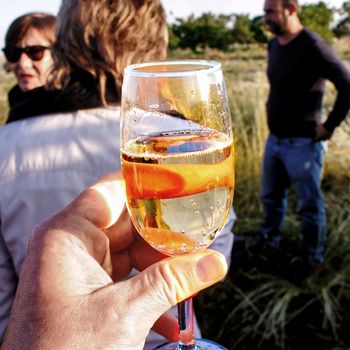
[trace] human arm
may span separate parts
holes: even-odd
[[[327,140],[331,138],[333,134],[333,131],[330,131],[325,128],[324,124],[320,123],[317,123],[315,129],[315,140],[319,141],[323,140]]]
[[[317,54],[321,62],[320,66],[321,76],[333,83],[337,91],[336,99],[332,109],[324,123],[316,126],[316,140],[325,140],[330,138],[335,128],[345,119],[350,107],[350,73],[347,67],[340,60],[329,46],[322,42],[320,42],[316,47]]]
[[[234,242],[234,235],[232,231],[233,229],[234,224],[237,218],[234,209],[232,208],[230,212],[226,223],[219,234],[214,241],[210,246],[210,249],[213,249],[219,252],[225,256],[228,266],[230,266],[231,260],[232,249]]]
[[[144,242],[134,231],[129,218],[122,210],[122,191],[120,182],[113,176],[101,181],[85,191],[70,205],[59,213],[41,224],[36,228],[30,242],[28,253],[22,268],[17,292],[4,342],[3,349],[22,349],[24,344],[29,349],[142,349],[145,338],[156,320],[173,305],[222,279],[227,271],[227,265],[222,255],[211,250],[205,250],[192,254],[163,259],[161,255]],[[177,319],[166,314],[162,316],[162,322],[157,322],[157,330],[171,340],[177,339]],[[130,279],[123,280],[133,267],[143,272]]]
[[[10,313],[11,308],[14,298],[16,290],[17,284],[17,278],[10,254],[9,253],[3,238],[3,234],[1,228],[1,221],[0,224],[0,282],[1,280],[0,287],[0,344],[1,344],[7,325]]]

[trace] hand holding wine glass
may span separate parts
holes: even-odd
[[[133,65],[126,68],[123,85],[122,100],[121,148],[123,173],[126,184],[128,210],[135,226],[143,238],[153,247],[167,255],[187,254],[208,247],[225,223],[232,205],[234,186],[234,161],[232,128],[225,86],[220,63],[211,61],[190,60],[180,61],[157,62]],[[224,349],[220,345],[204,340],[195,341],[193,333],[191,300],[179,306],[180,344],[167,344],[164,349],[205,349]]]
[[[154,325],[154,329],[165,337],[175,339],[177,327],[175,319],[164,313],[169,307],[221,279],[227,270],[227,266],[224,257],[216,251],[202,250],[190,255],[175,256],[158,262],[160,255],[135,234],[128,215],[124,213],[124,191],[122,182],[118,172],[105,177],[86,190],[64,209],[36,227],[31,238],[27,256],[23,264],[15,299],[5,337],[1,349],[123,349],[128,348],[143,349],[149,329]],[[132,267],[142,272],[131,278],[126,279]],[[214,265],[215,269],[209,268]]]

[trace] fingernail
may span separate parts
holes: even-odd
[[[227,264],[226,260],[223,255],[213,251],[208,251],[206,256],[199,259],[196,266],[196,271],[199,281],[208,284],[217,282],[225,276],[227,272]]]

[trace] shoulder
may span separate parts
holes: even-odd
[[[321,42],[325,43],[324,39],[323,39],[316,33],[306,28],[304,28],[301,34],[305,40],[307,40],[311,43],[316,43]]]
[[[268,50],[270,50],[274,47],[278,46],[278,41],[277,37],[275,37],[269,41],[268,44]]]
[[[4,178],[10,178],[19,174],[24,173],[49,170],[55,168],[69,167],[73,164],[80,167],[94,159],[106,158],[104,149],[119,149],[119,106],[109,108],[98,108],[86,110],[80,110],[70,113],[61,113],[39,116],[14,122],[0,127],[0,172]]]
[[[77,110],[73,112],[54,113],[45,115],[38,115],[31,118],[17,121],[12,123],[6,124],[0,127],[0,142],[6,147],[0,147],[0,158],[4,149],[8,149],[12,146],[16,146],[25,145],[26,142],[32,142],[35,144],[40,144],[40,142],[52,142],[52,140],[64,140],[79,132],[82,127],[85,130],[92,129],[99,124],[101,126],[113,123],[119,126],[120,116],[120,106],[113,107],[101,107],[89,109]]]
[[[56,110],[54,103],[57,92],[48,90],[42,86],[26,92],[21,91],[19,87],[15,86],[9,93],[9,100],[10,110],[7,122],[8,123],[28,118],[39,115],[54,113]]]
[[[326,62],[332,62],[338,65],[342,63],[331,46],[331,45],[327,43],[324,39],[317,34],[307,29],[304,29],[303,34],[306,49],[308,47],[308,54],[312,55],[313,59],[317,62],[323,63]]]
[[[310,46],[311,46],[316,50],[321,52],[324,51],[328,52],[333,50],[332,49],[331,46],[320,36],[314,32],[308,29],[304,29],[303,33],[304,35],[304,40],[308,42]]]

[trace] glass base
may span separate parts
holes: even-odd
[[[191,347],[172,342],[173,343],[166,343],[158,346],[153,350],[227,350],[227,348],[212,341],[204,339],[196,339],[195,346]]]

